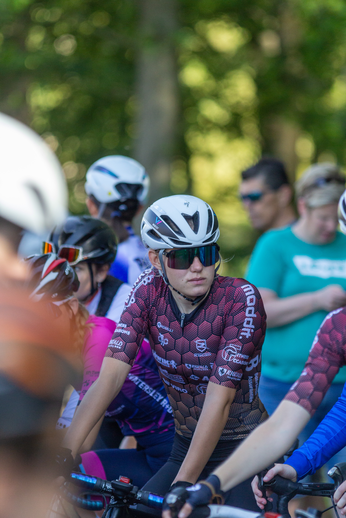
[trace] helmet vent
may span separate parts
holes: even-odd
[[[208,209],[208,222],[207,229],[207,233],[208,235],[212,228],[213,217],[212,219],[212,213],[210,209]]]
[[[181,240],[176,239],[172,238],[170,238],[170,241],[174,244],[175,244],[180,248],[182,247],[182,243]],[[189,247],[189,246],[193,246],[193,243],[189,242],[184,242],[184,246]]]
[[[190,227],[196,235],[198,233],[200,221],[199,213],[200,212],[196,211],[193,216],[185,214],[182,214],[182,215],[189,225]]]
[[[119,193],[121,197],[121,198],[130,199],[138,199],[140,196],[143,190],[143,186],[139,184],[138,184],[119,183],[114,185],[114,187]]]
[[[147,234],[154,239],[161,243],[162,241],[161,237],[158,234],[158,233],[151,229],[152,230],[149,230]]]
[[[177,226],[169,216],[165,215],[160,215],[161,218],[172,231],[176,234],[180,236],[185,237],[185,236],[178,226]]]

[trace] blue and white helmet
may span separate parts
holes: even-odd
[[[345,191],[340,198],[338,208],[338,217],[340,226],[340,230],[345,234],[346,234],[346,191]]]
[[[148,193],[149,185],[149,178],[144,167],[135,160],[121,155],[113,155],[101,158],[91,165],[86,175],[86,179],[85,190],[88,196],[93,195],[98,202],[106,204],[118,201],[124,201],[128,199],[137,199],[142,205],[145,201]]]
[[[142,240],[145,246],[152,249],[157,250],[169,248],[180,248],[197,247],[216,243],[220,234],[217,217],[210,206],[205,202],[197,197],[186,195],[176,195],[162,198],[150,206],[143,215],[141,227],[141,234]]]

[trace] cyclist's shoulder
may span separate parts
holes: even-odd
[[[229,297],[231,291],[232,292],[242,294],[244,294],[246,297],[250,295],[254,295],[260,299],[260,295],[257,287],[244,278],[230,277],[217,276],[214,283],[215,287],[215,291],[222,290],[226,290],[225,297]]]

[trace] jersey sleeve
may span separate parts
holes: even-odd
[[[269,231],[258,240],[251,256],[246,275],[247,280],[259,288],[264,288],[269,289],[278,294],[279,293],[284,273],[284,268],[282,256],[280,250],[280,240],[277,239],[278,235],[276,231]]]
[[[311,414],[312,416],[320,404],[340,368],[345,365],[345,356],[344,345],[346,341],[345,331],[346,327],[346,308],[341,308],[328,314],[319,329],[313,342],[308,359],[302,372],[299,378],[293,385],[287,394],[284,399],[291,401],[301,406]]]
[[[152,304],[151,290],[152,286],[151,282],[155,275],[153,271],[145,271],[137,280],[130,293],[125,305],[125,307],[113,336],[109,343],[105,356],[122,361],[133,366],[136,357],[140,346],[147,333],[148,327],[148,315],[150,304]]]
[[[261,362],[261,351],[264,339],[266,327],[266,316],[262,299],[256,287],[243,281],[243,285],[236,289],[233,302],[228,310],[225,320],[225,326],[211,374],[210,381],[230,388],[236,388],[244,377],[247,379],[252,376],[257,372],[257,381],[259,377]]]
[[[115,323],[109,319],[104,317],[94,317],[94,321],[91,319],[91,330],[89,335],[86,340],[85,346],[83,352],[83,379],[82,386],[79,397],[79,401],[81,401],[90,387],[98,377],[101,369],[102,363],[115,327]]]
[[[346,423],[345,419],[346,411],[346,384],[340,397],[333,407],[303,446],[294,452],[290,458],[284,463],[290,465],[296,470],[299,480],[308,474],[312,474],[322,466],[334,455],[346,445]]]

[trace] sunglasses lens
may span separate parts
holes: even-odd
[[[195,257],[197,256],[201,262],[203,266],[210,266],[216,263],[219,259],[219,254],[217,245],[209,245],[201,247],[181,249],[172,251],[167,254],[168,262],[167,264],[169,268],[176,269],[188,269],[191,265]]]
[[[249,193],[245,195],[241,195],[241,200],[244,201],[248,200],[249,201],[254,202],[258,201],[262,198],[264,193],[259,191],[257,192],[255,192]]]
[[[65,259],[72,265],[77,262],[80,258],[81,254],[81,250],[78,248],[63,246],[61,246],[58,253],[59,258]]]
[[[53,243],[47,242],[44,241],[42,244],[42,254],[53,253],[54,251],[54,247]]]

